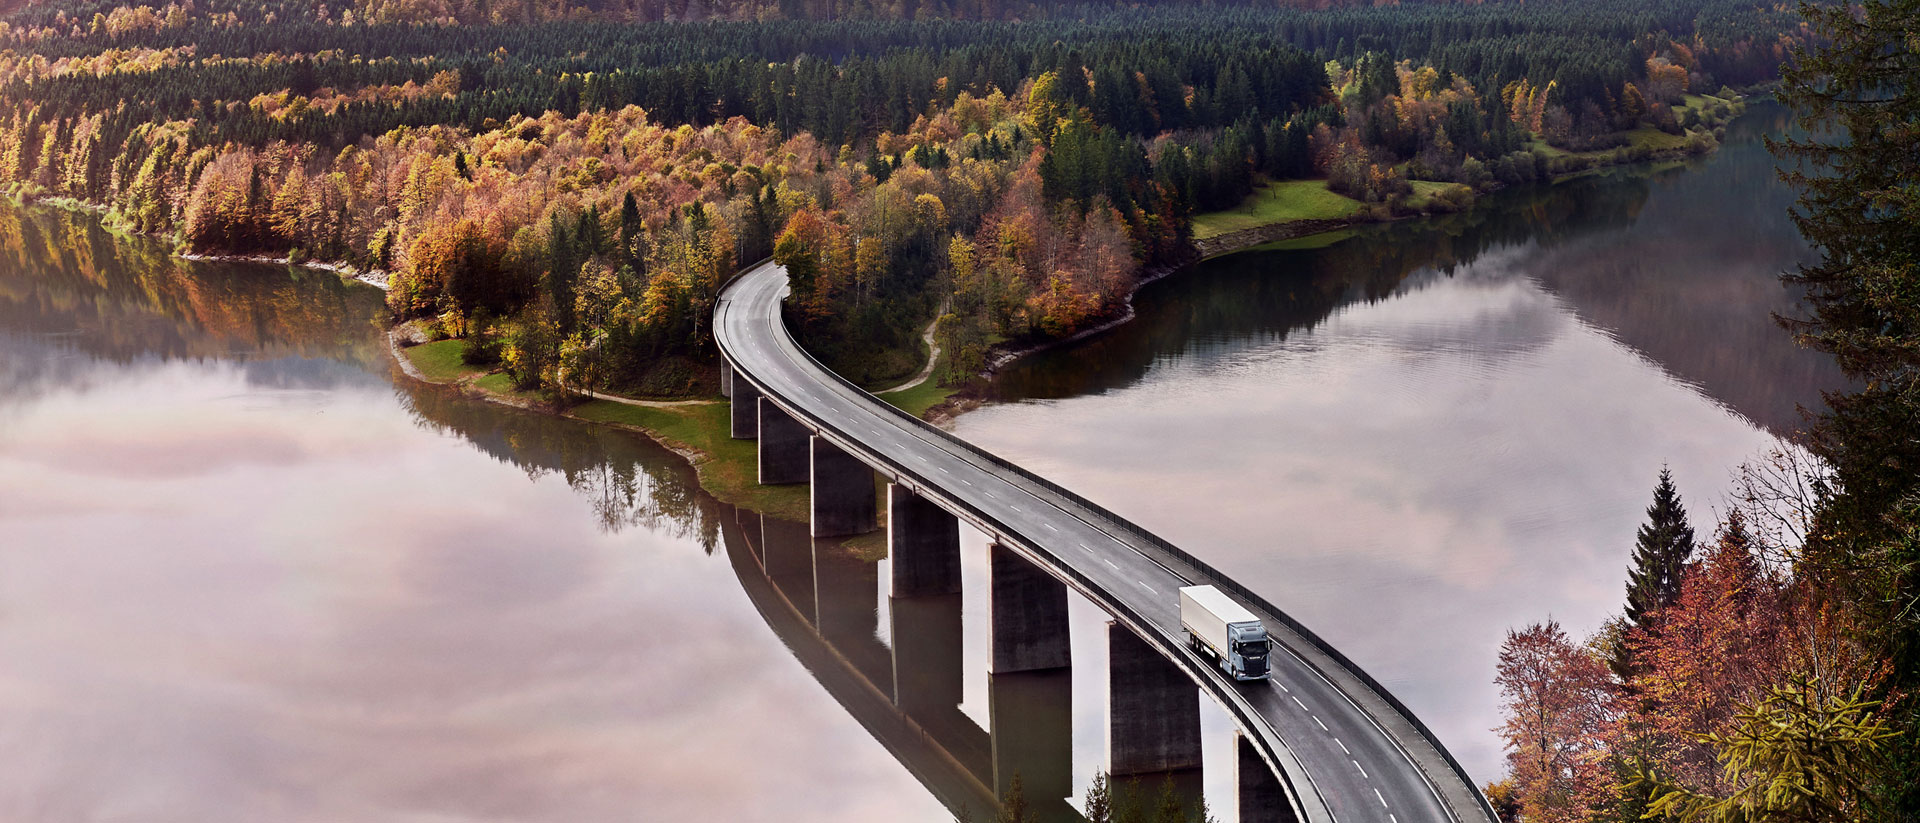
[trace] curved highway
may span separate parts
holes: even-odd
[[[768,261],[741,274],[722,293],[715,311],[715,338],[735,373],[816,433],[1021,553],[1107,610],[1181,667],[1226,709],[1278,776],[1303,820],[1313,823],[1487,823],[1496,819],[1470,780],[1412,715],[1367,676],[1283,613],[1183,552],[1111,513],[880,401],[823,368],[790,338],[780,310],[787,289],[785,270]],[[1193,654],[1180,637],[1177,588],[1210,583],[1232,592],[1266,623],[1274,643],[1271,681],[1239,683]]]

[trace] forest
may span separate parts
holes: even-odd
[[[1571,636],[1551,619],[1509,632],[1495,675],[1502,694],[1509,775],[1486,789],[1503,818],[1541,823],[1657,820],[1696,823],[1907,821],[1920,819],[1920,653],[1920,439],[1920,369],[1914,284],[1920,281],[1920,228],[1912,218],[1920,204],[1920,135],[1907,125],[1920,106],[1920,62],[1910,44],[1920,25],[1920,1],[1872,0],[1857,5],[1802,6],[1813,35],[1786,66],[1781,94],[1810,136],[1770,141],[1784,178],[1800,192],[1794,220],[1819,257],[1782,277],[1802,295],[1802,311],[1778,320],[1801,344],[1833,356],[1853,385],[1826,393],[1824,408],[1809,411],[1806,431],[1768,458],[1743,467],[1711,532],[1698,536],[1671,475],[1661,471],[1628,569],[1622,613],[1588,637]]]
[[[1510,633],[1496,675],[1505,700],[1510,775],[1487,788],[1498,811],[1520,821],[1835,821],[1920,819],[1920,743],[1915,742],[1917,495],[1914,284],[1915,132],[1885,126],[1913,113],[1915,0],[1795,9],[1740,0],[1620,0],[1453,3],[1060,4],[1035,0],[524,0],[175,0],[0,2],[0,184],[9,196],[100,209],[115,229],[165,238],[180,252],[335,263],[384,276],[392,320],[463,341],[468,362],[502,368],[520,388],[558,397],[584,388],[658,397],[712,394],[716,370],[708,320],[721,285],[741,266],[771,256],[789,269],[791,322],[809,348],[853,381],[878,384],[921,367],[921,330],[934,323],[951,381],[977,374],[995,347],[1061,338],[1116,314],[1142,275],[1191,261],[1192,216],[1240,204],[1261,180],[1317,180],[1387,216],[1412,212],[1416,181],[1480,192],[1651,155],[1635,134],[1661,133],[1689,151],[1710,151],[1737,90],[1786,78],[1786,99],[1850,137],[1845,147],[1807,143],[1783,151],[1828,173],[1803,173],[1803,229],[1828,261],[1794,275],[1813,312],[1792,331],[1835,356],[1864,389],[1834,396],[1806,442],[1744,472],[1730,508],[1699,536],[1670,477],[1658,478],[1616,621],[1583,638],[1548,620]],[[0,246],[47,242],[30,227],[0,225]]]
[[[738,266],[773,254],[795,277],[794,325],[826,361],[863,384],[913,372],[926,357],[919,334],[936,317],[949,380],[976,373],[992,346],[1065,336],[1117,312],[1141,273],[1189,261],[1191,215],[1237,205],[1263,179],[1312,178],[1387,215],[1412,211],[1413,180],[1445,181],[1466,194],[1650,154],[1626,133],[1659,129],[1688,151],[1711,150],[1734,88],[1769,81],[1801,30],[1794,14],[1725,0],[1327,8],[1216,7],[1199,16],[1172,8],[1053,7],[1026,16],[1001,6],[832,9],[813,2],[750,8],[363,1],[350,5],[183,0],[158,7],[89,2],[33,3],[0,16],[0,182],[13,196],[103,207],[117,228],[171,238],[183,252],[329,262],[386,274],[394,318],[467,340],[470,360],[504,367],[525,390],[599,389],[667,397],[712,390],[707,316],[721,283]]]

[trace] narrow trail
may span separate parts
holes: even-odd
[[[583,395],[590,399],[599,399],[628,405],[646,407],[669,407],[709,405],[726,401],[706,399],[672,400],[645,400],[584,390]]]
[[[945,313],[947,306],[944,302],[940,311],[936,313],[936,317],[927,327],[922,337],[928,347],[929,354],[925,366],[913,377],[898,385],[873,391],[873,394],[886,394],[901,391],[919,386],[930,379],[940,354],[940,349],[935,339],[939,317]]]

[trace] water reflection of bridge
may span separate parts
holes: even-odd
[[[733,508],[720,516],[725,551],[747,594],[773,630],[830,694],[955,815],[970,814],[976,819],[991,815],[1016,774],[1021,778],[1024,796],[1041,821],[1082,821],[1067,799],[1072,792],[1072,679],[1066,668],[989,675],[988,684],[989,729],[983,729],[961,710],[964,674],[960,594],[882,598],[879,561],[861,558],[840,540],[810,537],[809,526]]]

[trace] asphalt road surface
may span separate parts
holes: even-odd
[[[1285,775],[1306,820],[1315,823],[1482,823],[1492,817],[1475,790],[1407,716],[1317,645],[1256,604],[1248,603],[1267,625],[1274,642],[1271,680],[1240,683],[1187,650],[1179,625],[1177,588],[1219,581],[1141,537],[1102,509],[1085,505],[993,460],[984,452],[931,430],[825,371],[792,341],[781,318],[780,304],[787,291],[785,271],[769,261],[742,274],[725,289],[716,308],[715,334],[737,373],[808,426],[1027,555],[1120,618],[1191,673],[1224,705],[1270,764]]]

